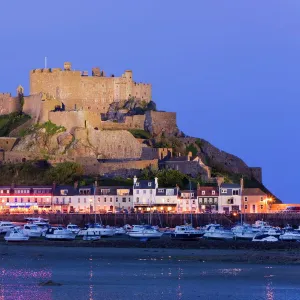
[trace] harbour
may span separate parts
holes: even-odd
[[[298,282],[298,277],[300,266],[291,264],[285,265],[268,262],[263,264],[236,260],[237,257],[251,256],[251,250],[213,250],[197,249],[189,250],[173,249],[83,248],[50,247],[0,245],[1,258],[0,287],[0,299],[87,299],[91,300],[98,299],[209,299],[219,300],[226,299],[258,300],[263,299],[290,300],[297,299],[300,290]],[[284,255],[275,251],[269,255]]]

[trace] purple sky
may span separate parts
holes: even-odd
[[[47,1],[33,0],[0,1],[0,92],[15,92],[17,85],[22,84],[28,93],[30,69],[44,67],[44,56],[48,57],[48,67],[62,67],[64,61],[71,61],[74,69],[89,70],[94,66],[98,66],[109,74],[120,75],[125,69],[132,68],[135,81],[149,82],[153,84],[153,100],[157,102],[159,109],[177,112],[178,125],[186,134],[204,138],[220,148],[241,157],[249,166],[262,166],[264,184],[285,202],[297,202],[293,188],[297,183],[298,170],[300,166],[298,153],[300,144],[298,131],[300,127],[298,120],[300,93],[299,77],[300,67],[299,59],[300,51],[300,1],[227,1],[125,0],[104,1],[58,0]]]

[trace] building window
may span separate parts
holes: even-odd
[[[146,194],[146,190],[143,190],[143,194]]]
[[[110,202],[112,202],[112,198],[110,198]],[[116,201],[117,203],[117,199],[116,197]]]
[[[227,192],[227,189],[221,189],[221,193],[224,194],[228,193]]]
[[[213,195],[215,195],[215,191],[213,189],[212,194]]]
[[[132,199],[128,198],[128,202],[132,201],[130,200]]]
[[[71,198],[69,198],[69,203],[71,203]]]
[[[136,183],[136,186],[139,186],[139,183]]]
[[[136,194],[139,194],[139,190],[138,191],[137,189]]]
[[[106,202],[106,196],[104,199],[104,202]]]
[[[118,202],[118,198],[117,196],[115,201]]]
[[[148,184],[148,187],[151,187],[152,183],[150,181]]]
[[[139,202],[139,198],[138,196],[136,200],[137,202],[138,204]]]
[[[204,195],[205,195],[205,191],[202,191],[201,194]]]
[[[263,201],[263,197],[262,196],[260,201],[262,202]]]
[[[244,197],[244,201],[247,202],[248,201],[248,197]]]
[[[244,208],[247,209],[248,207],[247,203],[245,206],[244,204]]]
[[[261,209],[263,209],[263,205],[261,205]]]
[[[35,202],[37,203],[37,198],[35,198]]]
[[[195,204],[195,200],[191,201],[194,203],[192,204]]]
[[[233,190],[233,195],[239,195],[239,190]]]
[[[122,202],[126,202],[126,198],[122,198]]]

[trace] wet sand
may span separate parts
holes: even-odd
[[[218,300],[225,299],[263,300],[288,300],[299,299],[300,288],[299,283],[300,265],[296,264],[283,265],[279,263],[274,264],[265,260],[267,256],[282,256],[281,251],[264,252],[266,251],[254,251],[263,258],[262,264],[252,263],[253,250],[179,249],[111,248],[31,246],[7,245],[1,244],[0,249],[0,300],[17,299],[31,300],[36,299],[87,299],[91,300],[100,299],[210,299]],[[51,285],[39,286],[50,280],[59,285]]]

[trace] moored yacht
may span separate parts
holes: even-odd
[[[76,236],[77,235],[68,230],[64,228],[60,227],[52,227],[47,230],[45,234],[45,238],[51,240],[74,240]]]
[[[182,239],[180,240],[187,239],[197,239],[203,236],[205,231],[203,230],[198,230],[189,225],[183,225],[179,226],[176,226],[174,231],[170,234],[172,239]]]
[[[40,237],[42,234],[42,229],[37,226],[38,225],[30,224],[25,224],[23,227],[23,232],[25,236],[32,237]]]
[[[207,228],[203,236],[204,238],[211,239],[226,240],[233,239],[234,237],[234,235],[232,231],[223,229],[220,225],[216,224],[213,224]]]
[[[252,240],[254,242],[277,242],[278,240],[278,238],[269,235],[264,233],[257,233]]]
[[[102,237],[98,234],[95,233],[97,232],[90,231],[86,231],[86,232],[83,236],[83,240],[86,241],[94,241],[102,239],[100,238]]]
[[[77,235],[80,231],[80,229],[77,225],[73,224],[72,225],[71,223],[67,225],[67,230],[68,230]]]
[[[16,227],[11,230],[12,231],[7,231],[5,236],[4,237],[5,241],[13,241],[17,242],[22,241],[27,241],[29,238],[29,236],[24,235],[23,231]]]
[[[0,235],[2,232],[2,234],[12,230],[15,226],[12,222],[6,221],[1,221],[0,224]]]
[[[140,227],[138,227],[134,225],[132,226],[136,229],[131,231],[130,231],[127,233],[130,237],[144,239],[151,239],[162,238],[160,237],[164,234],[162,232],[158,232],[160,231],[154,229],[150,226],[143,226],[137,225]]]
[[[279,236],[279,239],[283,241],[296,241],[300,240],[300,232],[294,231],[286,231],[286,232]]]
[[[97,224],[89,224],[83,229],[79,231],[78,235],[81,236],[85,235],[87,231],[88,232],[94,232],[102,237],[106,236],[107,237],[115,235],[115,229],[111,227],[107,226],[105,227],[101,225],[96,223]]]

